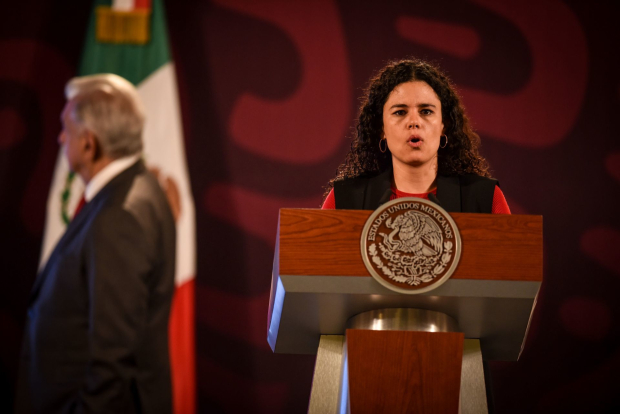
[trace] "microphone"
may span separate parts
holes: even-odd
[[[428,196],[429,200],[441,207],[441,204],[436,196],[432,193],[428,193]]]

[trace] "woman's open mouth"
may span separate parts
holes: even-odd
[[[411,147],[416,148],[420,147],[421,146],[423,141],[420,137],[415,136],[411,136],[408,142]]]

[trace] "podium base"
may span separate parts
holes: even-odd
[[[427,334],[405,334],[405,331],[432,332],[455,332],[459,330],[453,319],[442,313],[415,309],[384,309],[364,313],[351,318],[348,327],[361,328],[350,331],[358,338],[354,357],[357,370],[361,355],[364,364],[370,366],[364,358],[371,355],[363,349],[369,338],[377,337],[377,334],[363,334],[366,330],[401,331],[401,334],[386,334],[384,338],[390,337],[413,340],[400,351],[405,357],[413,343],[428,353],[433,353],[435,345],[429,346],[429,340],[451,347],[450,354],[454,356],[454,346],[462,346],[462,361],[460,377],[459,401],[448,410],[440,407],[441,412],[450,412],[468,414],[488,414],[482,358],[479,339],[469,339],[459,343],[457,337],[452,334],[435,336]],[[349,361],[347,347],[347,339],[342,335],[322,335],[319,344],[308,413],[355,413],[368,411],[367,402],[363,405],[353,404],[359,408],[352,411],[349,396]],[[416,359],[411,366],[415,367],[411,375],[406,374],[405,379],[409,380],[411,376],[428,378],[428,374],[435,377],[434,385],[443,376],[437,377],[437,372],[433,373],[439,354],[435,354],[432,360]],[[372,387],[386,385],[373,379],[380,364],[372,368],[373,375],[359,375],[359,368],[353,378],[358,391],[354,397],[357,401],[360,397],[365,398],[365,392],[359,394],[360,380],[370,383],[361,385],[366,388],[374,381]],[[415,395],[415,404],[432,404],[434,390],[424,396]],[[393,350],[392,346],[383,344],[384,349],[380,351],[380,355],[389,355]],[[403,403],[411,407],[412,401],[412,394],[402,399]],[[459,369],[451,355],[452,372]],[[370,412],[382,412],[376,406]],[[387,412],[397,412],[392,405]],[[400,359],[392,358],[392,365]],[[384,391],[391,392],[391,387],[386,387]],[[360,348],[360,338],[364,338]],[[455,383],[447,381],[448,386]],[[429,406],[430,412],[436,411]],[[389,400],[394,401],[393,395]],[[378,339],[380,343],[385,339]]]

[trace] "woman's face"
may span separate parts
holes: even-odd
[[[399,164],[403,166],[422,167],[435,161],[444,127],[442,120],[441,103],[435,92],[425,81],[412,81],[400,84],[392,90],[383,108],[383,134],[387,140],[387,144],[392,155],[392,160],[395,167]]]

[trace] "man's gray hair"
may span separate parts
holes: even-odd
[[[71,115],[75,122],[94,133],[104,154],[113,159],[119,158],[140,153],[143,147],[142,138],[142,132],[145,120],[145,114],[141,100],[135,87],[122,77],[112,74],[100,74],[91,76],[75,77],[68,82],[65,89],[65,95],[68,100],[74,100],[75,104]]]

